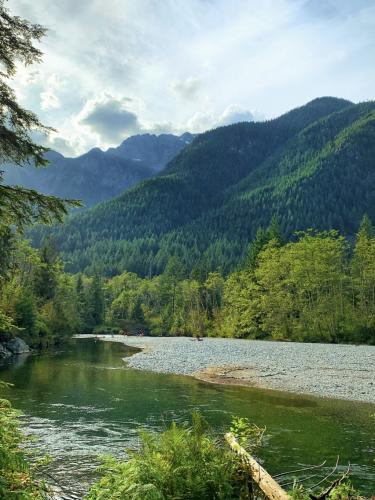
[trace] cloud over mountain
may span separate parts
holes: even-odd
[[[91,131],[98,135],[101,141],[105,143],[115,143],[119,142],[125,137],[142,132],[144,128],[140,122],[136,114],[129,109],[132,100],[128,98],[116,99],[111,96],[107,96],[96,100],[94,99],[87,102],[79,116],[79,123],[90,128]]]
[[[157,2],[153,0],[107,0],[104,8],[102,0],[61,0],[55,3],[48,0],[8,0],[11,12],[46,26],[50,30],[42,45],[43,64],[21,69],[14,82],[21,104],[37,113],[42,121],[58,130],[58,136],[67,141],[78,154],[94,146],[106,147],[117,143],[121,134],[128,135],[147,130],[183,131],[189,128],[193,132],[238,120],[251,120],[256,108],[268,119],[319,95],[338,95],[356,102],[374,98],[375,66],[370,58],[375,51],[375,2],[368,0],[327,0],[323,2],[311,0],[276,0],[260,2],[255,0],[168,0]],[[124,96],[133,100],[124,102]],[[113,118],[113,127],[108,124]]]

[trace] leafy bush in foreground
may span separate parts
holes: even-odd
[[[132,452],[129,461],[125,462],[118,461],[113,458],[107,458],[103,468],[105,474],[98,483],[94,485],[85,500],[107,500],[111,499],[146,500],[182,499],[191,500],[226,500],[242,498],[249,498],[245,481],[241,477],[238,461],[233,453],[205,430],[202,418],[199,414],[193,414],[193,426],[177,426],[174,422],[165,432],[158,434],[141,431],[141,449],[137,452]]]
[[[25,440],[25,437],[20,430],[18,420],[19,412],[13,409],[9,401],[0,398],[0,499],[9,500],[40,500],[46,498],[46,490],[44,485],[34,479],[31,468],[25,456],[22,446]],[[4,383],[0,382],[0,389]]]

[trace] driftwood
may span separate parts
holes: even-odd
[[[342,476],[331,483],[326,490],[325,490],[317,496],[310,494],[310,498],[313,500],[322,500],[326,499],[334,488],[342,483],[349,475],[350,468],[350,464],[349,463],[347,470]],[[334,469],[322,482],[332,475],[335,471],[337,468],[338,462],[338,458]]]
[[[225,438],[229,445],[240,457],[245,465],[249,468],[252,479],[264,493],[269,500],[290,500],[290,496],[287,493],[271,475],[238,443],[233,433],[226,433]]]

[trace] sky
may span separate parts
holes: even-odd
[[[12,13],[43,25],[50,30],[39,46],[44,53],[42,64],[20,68],[12,83],[21,105],[37,113],[43,123],[57,129],[45,141],[48,146],[68,156],[75,156],[95,147],[106,148],[120,144],[125,138],[138,133],[167,133],[200,132],[219,126],[241,121],[270,119],[317,97],[331,95],[358,102],[375,99],[375,0],[8,0],[7,6]]]

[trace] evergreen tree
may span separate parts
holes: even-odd
[[[32,341],[36,331],[37,316],[37,312],[35,298],[30,288],[26,287],[22,289],[22,290],[20,295],[16,301],[15,306],[15,318],[17,326],[23,330],[22,335],[27,341]]]
[[[364,214],[363,218],[361,220],[359,228],[357,235],[357,239],[363,236],[369,239],[375,236],[375,230],[374,226],[372,222],[367,214]]]
[[[252,270],[256,268],[257,264],[257,260],[260,253],[265,247],[269,241],[273,240],[276,245],[282,245],[283,241],[279,224],[278,219],[274,216],[273,216],[269,225],[265,231],[263,228],[259,228],[256,232],[255,237],[251,243],[248,248],[247,254],[245,258],[245,265],[248,269]]]
[[[48,164],[43,155],[48,149],[35,143],[31,137],[31,131],[37,131],[47,134],[51,129],[41,123],[35,114],[21,107],[17,102],[15,93],[7,82],[15,75],[19,63],[26,65],[41,61],[42,52],[32,44],[39,41],[46,34],[46,29],[37,24],[33,24],[17,16],[12,16],[9,11],[4,5],[4,1],[0,0],[0,138],[0,164],[8,162],[21,166],[28,164],[38,167]],[[67,205],[79,206],[78,202],[65,200],[41,194],[36,191],[23,188],[19,186],[9,186],[3,184],[3,171],[0,170],[0,231],[6,230],[11,225],[21,228],[33,221],[50,222],[55,218],[60,219],[67,211]]]
[[[161,289],[162,294],[170,307],[170,311],[173,317],[175,311],[176,296],[177,286],[180,281],[181,281],[185,274],[185,270],[182,262],[180,258],[175,256],[169,258],[166,268],[162,276]]]
[[[91,315],[93,322],[93,326],[96,326],[102,323],[104,318],[104,313],[105,307],[104,296],[101,277],[97,273],[93,278],[91,284],[89,288],[89,299],[90,303]]]
[[[45,301],[53,299],[55,295],[57,284],[57,277],[59,270],[59,264],[57,258],[57,253],[54,245],[51,239],[47,237],[39,253],[40,259],[40,265],[35,269],[34,273],[33,282],[35,294],[43,301]]]
[[[283,243],[283,239],[281,230],[278,218],[274,215],[273,215],[271,219],[271,221],[266,231],[269,241],[274,240],[280,247]]]
[[[256,232],[255,237],[250,244],[248,248],[247,254],[245,258],[245,264],[247,268],[251,269],[255,269],[257,262],[258,256],[265,246],[269,240],[268,232],[262,228],[258,228]]]

